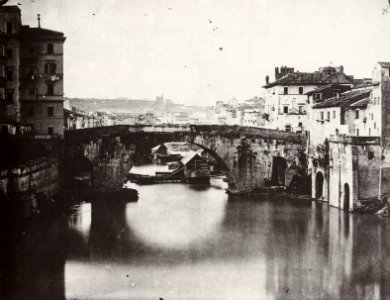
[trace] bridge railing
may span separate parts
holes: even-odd
[[[128,131],[131,132],[191,132],[191,127],[188,125],[132,125],[128,127]]]
[[[252,127],[220,125],[116,125],[112,126],[79,129],[65,132],[65,140],[80,139],[88,139],[105,136],[114,135],[119,135],[131,133],[179,133],[179,132],[195,134],[209,134],[211,135],[216,134],[224,136],[228,135],[238,137],[238,136],[259,137],[267,139],[287,140],[297,143],[301,143],[305,140],[305,135],[295,133],[256,127]]]

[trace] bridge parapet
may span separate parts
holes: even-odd
[[[192,132],[197,133],[206,133],[209,135],[217,135],[231,137],[238,137],[242,136],[267,139],[280,140],[288,141],[294,143],[302,143],[306,140],[306,136],[298,133],[282,131],[264,128],[254,127],[247,127],[235,125],[236,126],[220,125],[191,125]]]

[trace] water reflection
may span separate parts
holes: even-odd
[[[137,203],[120,204],[110,201],[93,204],[89,243],[76,247],[74,238],[65,269],[65,285],[67,298],[94,299],[140,299],[144,298],[193,299],[385,299],[390,297],[389,284],[390,265],[387,258],[390,248],[388,235],[389,221],[375,216],[349,214],[316,202],[294,202],[275,197],[262,199],[240,198],[229,199],[222,190],[211,187],[192,189],[189,185],[168,184],[138,187],[140,198]],[[71,235],[80,235],[75,230]]]
[[[192,186],[172,184],[173,185],[166,185],[166,193],[164,197],[160,197],[160,191],[156,190],[154,186],[146,187],[142,189],[142,198],[136,205],[128,204],[126,211],[126,219],[130,230],[132,230],[137,238],[148,246],[175,249],[181,249],[195,246],[196,243],[206,243],[206,239],[212,239],[216,238],[221,223],[225,215],[225,208],[227,201],[227,196],[221,197],[219,191],[205,186]]]
[[[390,263],[389,220],[369,215],[348,214],[320,203],[291,201],[275,197],[256,199],[237,197],[229,200],[223,190],[207,187],[201,190],[192,189],[186,184],[138,186],[140,198],[137,203],[119,203],[112,199],[81,205],[70,218],[47,221],[39,217],[29,221],[25,227],[25,235],[15,235],[2,228],[0,266],[1,290],[0,298],[9,299],[167,299],[390,299]]]
[[[68,221],[68,225],[70,229],[74,230],[80,234],[84,239],[86,242],[88,241],[90,232],[92,216],[91,215],[91,211],[92,207],[91,203],[83,203],[73,207],[74,213],[69,217]]]

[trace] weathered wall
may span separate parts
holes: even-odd
[[[338,208],[352,210],[357,207],[359,201],[378,197],[379,191],[379,175],[381,155],[381,148],[379,142],[379,138],[371,137],[338,137],[330,141],[329,192],[329,204]],[[347,183],[349,190],[348,205],[345,201],[347,192],[345,188]]]
[[[200,134],[195,136],[194,143],[202,145],[213,151],[221,157],[229,169],[232,176],[229,181],[229,188],[233,190],[250,190],[255,188],[264,187],[267,183],[271,181],[273,162],[273,157],[281,157],[285,159],[287,164],[287,168],[286,173],[291,175],[286,177],[285,184],[287,187],[293,176],[289,171],[301,166],[299,159],[299,155],[303,149],[302,145],[289,140],[279,140],[275,138],[260,137],[255,135],[233,134],[228,138],[219,132],[207,134]]]
[[[390,79],[382,74],[381,86],[382,96],[382,150],[381,173],[381,196],[390,196]]]
[[[18,168],[12,169],[9,175],[9,192],[24,192],[29,190],[33,190],[36,192],[40,192],[46,194],[47,196],[51,196],[58,192],[60,188],[61,184],[61,179],[59,163],[58,161],[46,160],[30,166],[22,168]]]
[[[0,168],[0,192],[2,192],[6,194],[8,190],[8,184],[9,180],[8,175],[8,170]]]

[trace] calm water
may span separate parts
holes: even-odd
[[[139,192],[139,201],[135,203],[112,205],[116,199],[108,199],[107,203],[93,204],[85,203],[76,207],[74,213],[49,226],[40,224],[28,228],[25,236],[18,239],[12,257],[19,262],[12,264],[15,275],[23,277],[16,284],[20,295],[29,297],[20,299],[246,299],[390,299],[390,259],[386,258],[390,254],[389,221],[375,216],[347,214],[320,204],[271,198],[253,199],[239,198],[229,199],[224,190],[217,187],[197,186],[178,184],[161,184],[146,186],[136,186]]]

